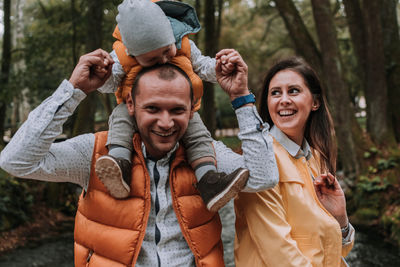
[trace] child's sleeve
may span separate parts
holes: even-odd
[[[112,67],[112,74],[104,84],[104,85],[99,88],[98,89],[99,92],[104,93],[114,93],[117,89],[126,74],[121,64],[120,63],[118,58],[114,50],[110,53],[110,55],[114,61],[114,63]]]
[[[191,61],[193,68],[194,71],[202,80],[213,83],[217,83],[215,69],[216,62],[215,58],[212,58],[208,56],[203,56],[200,51],[192,40],[189,40],[191,48]]]

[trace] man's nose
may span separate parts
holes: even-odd
[[[158,121],[158,126],[163,129],[167,130],[173,127],[174,123],[172,118],[168,111],[164,111],[166,112],[161,113],[159,118]]]

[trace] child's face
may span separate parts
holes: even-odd
[[[138,63],[143,67],[148,67],[152,66],[156,64],[164,64],[171,60],[176,54],[176,48],[175,44],[171,44],[171,45],[166,46],[146,53],[135,57]]]

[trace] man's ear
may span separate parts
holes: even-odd
[[[132,98],[131,92],[129,92],[126,98],[126,106],[128,110],[128,112],[130,116],[134,116],[134,102]]]
[[[312,111],[314,111],[318,110],[320,106],[320,102],[318,98],[314,98],[312,107]]]

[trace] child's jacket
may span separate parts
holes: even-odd
[[[189,41],[188,34],[194,34],[200,30],[200,25],[194,9],[190,6],[181,2],[165,1],[155,1],[166,14],[171,23],[176,40],[177,54],[170,62],[185,71],[192,83],[193,91],[193,100],[195,111],[199,110],[201,103],[201,98],[203,94],[203,88],[202,81],[199,77],[193,70],[191,59],[191,45]],[[117,102],[118,104],[124,101],[126,97],[131,90],[135,78],[142,68],[137,62],[135,58],[127,54],[125,45],[123,43],[119,30],[117,25],[114,31],[113,36],[118,40],[113,43],[113,48],[126,75],[119,86],[116,92]]]

